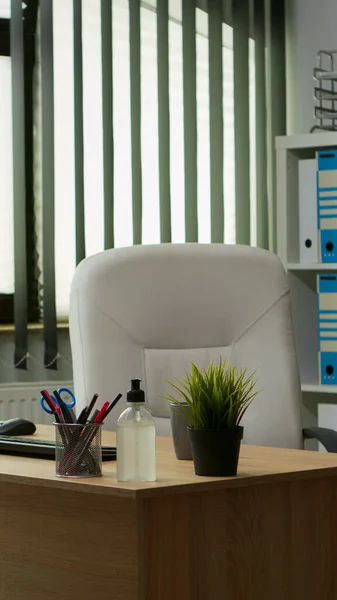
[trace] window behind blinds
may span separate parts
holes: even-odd
[[[70,284],[75,267],[74,97],[73,50],[73,19],[72,4],[66,0],[58,0],[54,5],[54,92],[55,114],[55,237],[56,305],[59,320],[67,319]],[[86,0],[82,5],[83,87],[85,229],[86,256],[102,251],[104,247],[102,99],[101,27],[99,4],[96,0]],[[113,32],[113,100],[114,154],[114,232],[115,248],[132,244],[132,219],[130,94],[129,2],[125,0],[113,0],[112,22]],[[141,132],[143,209],[142,228],[142,241],[145,245],[160,242],[159,204],[157,61],[157,29],[155,8],[141,6]],[[170,162],[172,242],[185,242],[183,74],[181,15],[176,12],[169,22]],[[210,163],[209,116],[208,18],[206,13],[196,9],[197,110],[198,224],[199,242],[210,242]],[[226,243],[235,243],[234,122],[233,45],[232,29],[223,23],[223,101],[224,123],[224,202],[225,215],[224,238]],[[251,143],[251,226],[252,244],[256,241],[255,178],[255,138],[254,134],[255,108],[254,42],[250,40],[250,122],[251,132],[247,132],[247,144]],[[36,92],[36,144],[39,145],[40,107],[40,94]],[[38,238],[42,238],[42,218],[40,209],[37,220]],[[36,189],[41,210],[41,186]]]
[[[0,196],[1,215],[0,224],[0,270],[1,276],[0,293],[14,293],[14,250],[13,227],[13,173],[12,130],[12,104],[11,81],[11,61],[10,57],[4,56],[0,56],[0,138],[0,171],[1,175]]]

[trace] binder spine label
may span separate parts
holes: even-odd
[[[337,150],[317,151],[317,165],[318,169],[317,174],[317,212],[319,235],[319,240],[320,256],[321,262],[325,262],[332,263],[337,262]]]
[[[337,385],[337,274],[319,274],[317,278],[318,323],[318,349],[319,371],[320,383],[324,385]]]

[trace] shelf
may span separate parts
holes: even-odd
[[[337,272],[337,263],[287,263],[287,271],[312,271],[316,272],[323,271],[328,271]]]
[[[311,393],[320,393],[333,394],[337,394],[337,386],[316,384],[302,384],[301,386],[301,390],[302,392]]]
[[[309,134],[303,134],[288,136],[280,136],[276,138],[276,149],[297,150],[313,149],[327,147],[337,147],[337,131],[329,132],[324,132],[320,131]]]
[[[320,384],[318,307],[317,300],[317,276],[321,274],[326,276],[337,277],[337,263],[315,262],[308,263],[302,262],[306,257],[302,255],[300,243],[300,220],[303,216],[300,211],[299,192],[299,160],[315,159],[317,150],[326,150],[337,149],[337,131],[331,132],[318,131],[314,133],[276,137],[277,164],[277,253],[287,272],[290,291],[294,338],[304,403],[310,414],[311,403],[337,405],[337,380],[332,379],[333,385],[324,385]],[[308,195],[311,202],[316,202],[314,181]],[[315,235],[315,223],[311,223],[312,237]],[[320,255],[310,255],[317,259]]]

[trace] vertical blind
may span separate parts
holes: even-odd
[[[67,318],[69,289],[76,264],[85,257],[108,248],[141,243],[178,242],[188,241],[255,244],[274,250],[274,153],[270,141],[285,128],[284,49],[284,0],[243,0],[202,2],[202,8],[193,0],[161,0],[145,2],[138,0],[45,0],[41,3],[36,39],[38,48],[35,81],[35,196],[36,230],[40,261],[41,302],[45,333],[45,363],[49,363],[57,353],[56,324]]]
[[[15,288],[14,303],[15,325],[15,349],[14,362],[22,368],[26,366],[27,341],[27,319],[28,311],[27,294],[28,290],[27,281],[26,240],[26,183],[25,156],[25,110],[24,101],[25,93],[24,70],[24,44],[22,0],[12,0],[10,40],[12,95],[12,110],[13,114],[12,125],[13,167],[12,171],[13,177],[13,203],[14,247],[14,266]]]

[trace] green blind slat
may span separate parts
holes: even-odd
[[[269,133],[271,158],[270,163],[271,199],[270,198],[271,230],[270,249],[276,251],[277,241],[276,198],[276,163],[275,136],[286,135],[286,62],[285,39],[285,0],[279,0],[276,2],[269,0],[270,22],[270,29],[268,37],[268,47],[270,78],[270,105],[271,125]]]
[[[7,19],[6,18],[7,23],[6,24],[6,28],[2,26],[1,28],[0,26],[0,56],[9,56],[11,55],[10,44],[10,29],[9,24]]]
[[[27,271],[26,248],[26,192],[25,169],[25,134],[24,103],[24,49],[22,4],[21,0],[12,0],[11,7],[10,32],[10,46],[12,70],[12,97],[13,117],[12,121],[13,133],[13,188],[14,210],[14,271],[15,283],[14,306],[15,340],[15,352],[14,361],[22,370],[27,367],[26,355],[28,347],[27,326]]]
[[[256,126],[256,188],[257,210],[257,245],[262,248],[269,249],[268,226],[268,205],[267,182],[267,136],[266,115],[267,111],[266,102],[266,74],[265,51],[265,0],[254,0],[254,27],[255,49],[255,86],[256,108],[255,112]]]
[[[130,85],[131,107],[131,154],[132,176],[132,194],[133,216],[133,244],[142,244],[142,183],[141,160],[141,45],[140,22],[140,0],[130,0],[129,5],[130,31]]]
[[[76,265],[85,258],[85,223],[84,200],[84,177],[83,154],[83,80],[82,39],[82,0],[73,0],[73,7],[74,43],[74,123],[75,177],[75,218],[76,260]]]
[[[211,242],[224,242],[224,209],[223,186],[223,92],[222,79],[223,75],[222,70],[222,23],[223,19],[222,10],[222,3],[217,0],[208,0],[209,55],[209,102],[210,124],[210,182],[211,204]]]
[[[43,0],[40,5],[41,67],[42,132],[42,184],[43,206],[43,304],[44,336],[45,348],[44,359],[46,368],[53,361],[57,353],[56,305],[55,296],[55,247],[54,192],[54,87],[53,64],[53,0]],[[50,368],[57,368],[56,360]]]
[[[183,94],[184,98],[183,102],[184,112],[184,151],[185,181],[185,222],[186,242],[198,242],[197,193],[197,115],[196,92],[196,25],[195,4],[195,0],[182,0],[183,50]]]
[[[161,0],[157,5],[157,49],[158,71],[158,122],[159,152],[159,182],[160,204],[160,236],[161,242],[171,242],[171,211],[170,188],[170,128],[169,105],[169,38],[168,27],[169,23],[168,4],[168,0]]]
[[[236,244],[250,244],[250,164],[249,141],[249,21],[249,0],[234,0],[233,9],[233,25],[234,99],[235,148],[235,187],[236,209]]]
[[[103,174],[104,196],[104,249],[114,248],[114,153],[113,130],[113,76],[112,21],[112,0],[101,0],[101,22],[102,64],[102,112],[103,134]]]

